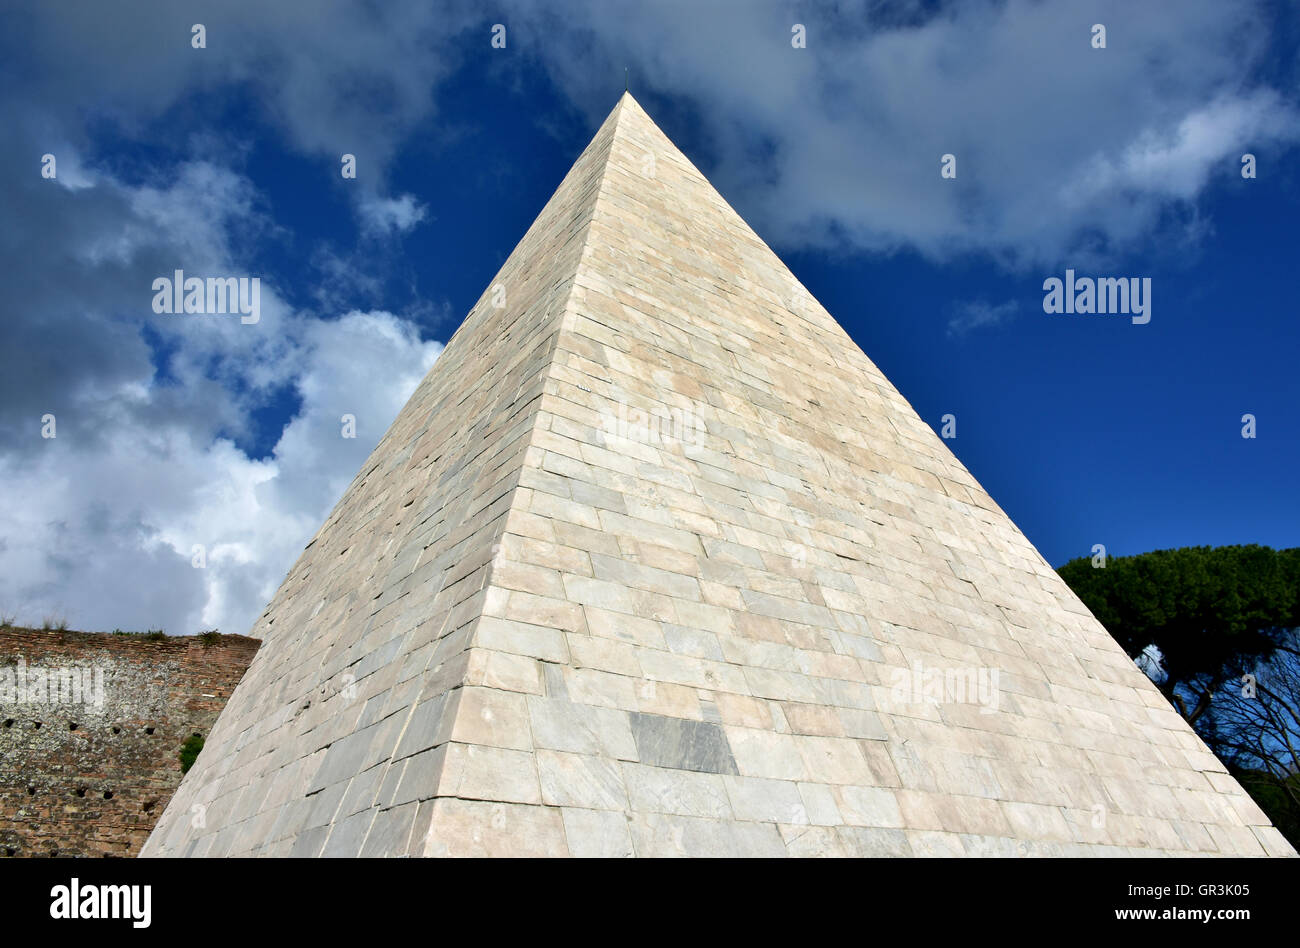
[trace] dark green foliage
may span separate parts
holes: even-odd
[[[1108,559],[1104,568],[1095,568],[1087,557],[1072,560],[1057,571],[1132,658],[1152,644],[1160,650],[1165,678],[1160,687],[1192,722],[1205,712],[1212,693],[1227,679],[1237,677],[1256,661],[1268,658],[1287,631],[1300,625],[1300,548],[1278,551],[1258,545],[1218,547],[1190,547]],[[1194,703],[1185,706],[1179,689],[1186,689]]]
[[[179,754],[182,772],[187,773],[194,763],[204,745],[204,738],[198,734],[192,734],[183,744]]]
[[[1135,658],[1152,645],[1159,650],[1159,666],[1146,668],[1160,688],[1292,844],[1300,848],[1300,549],[1275,551],[1265,546],[1245,546],[1184,548],[1109,559],[1104,568],[1095,568],[1089,558],[1076,559],[1062,566],[1059,573],[1117,641]]]
[[[1300,774],[1279,777],[1263,770],[1240,770],[1230,767],[1233,774],[1272,821],[1277,829],[1295,846],[1300,849]]]

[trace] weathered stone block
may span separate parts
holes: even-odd
[[[738,774],[736,763],[723,728],[703,722],[635,712],[628,715],[640,762],[654,766],[721,774]]]

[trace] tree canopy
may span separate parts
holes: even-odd
[[[1300,548],[1278,551],[1258,545],[1216,547],[1191,547],[1109,558],[1102,568],[1085,556],[1068,562],[1058,572],[1093,613],[1134,659],[1152,646],[1158,649],[1164,680],[1157,682],[1191,722],[1207,710],[1214,691],[1227,679],[1242,674],[1259,661],[1269,659],[1290,630],[1300,626]],[[1188,707],[1179,694],[1180,688],[1189,691],[1194,702]]]
[[[1187,547],[1109,559],[1103,567],[1084,557],[1065,564],[1058,572],[1134,659],[1146,653],[1142,663],[1157,685],[1292,843],[1300,848],[1300,548],[1276,551],[1264,546]]]

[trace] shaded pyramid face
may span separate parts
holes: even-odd
[[[145,855],[1062,855],[1149,851],[1259,854],[1292,852],[1258,808],[904,399],[629,96],[624,96],[470,314],[284,582],[254,631],[265,642],[144,849]]]

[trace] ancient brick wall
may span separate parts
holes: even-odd
[[[0,856],[136,856],[182,777],[179,752],[187,737],[207,734],[260,644],[257,639],[236,635],[157,637],[34,630],[0,627]]]

